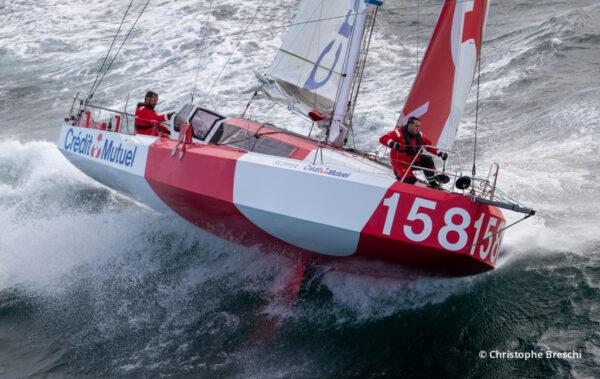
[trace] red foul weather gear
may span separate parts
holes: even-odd
[[[405,126],[398,127],[384,135],[380,138],[380,142],[384,145],[391,148],[390,159],[392,165],[396,176],[400,181],[406,173],[405,181],[414,183],[416,180],[410,166],[414,159],[413,165],[418,166],[435,169],[434,163],[432,158],[419,152],[419,156],[415,160],[415,157],[422,146],[426,146],[423,148],[436,156],[438,153],[438,148],[431,147],[432,143],[423,133],[419,132],[414,136],[410,136]],[[423,170],[428,179],[434,180],[435,172],[428,170]],[[398,143],[398,149],[393,148],[396,142]]]
[[[137,106],[135,113],[135,128],[136,134],[141,134],[145,135],[158,136],[158,130],[164,134],[171,134],[168,128],[161,124],[168,119],[168,115],[159,115],[151,108],[140,102]]]

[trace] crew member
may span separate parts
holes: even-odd
[[[152,91],[148,91],[145,96],[144,103],[138,103],[135,113],[135,128],[136,134],[141,134],[155,136],[159,136],[159,130],[161,134],[170,134],[170,130],[165,126],[161,124],[167,120],[172,118],[173,113],[164,114],[160,115],[155,112],[155,107],[158,101],[158,94]]]
[[[435,169],[435,165],[432,157],[421,153],[425,150],[440,157],[445,161],[448,157],[447,153],[440,151],[436,148],[431,146],[431,142],[420,130],[422,123],[420,119],[416,117],[410,117],[405,125],[397,125],[395,129],[386,134],[380,138],[380,142],[384,145],[392,149],[390,156],[390,160],[396,176],[399,181],[404,177],[404,183],[415,184],[417,180],[413,173],[413,169],[421,169],[416,167],[409,167],[414,160],[413,166],[423,167],[423,171],[431,188],[441,188],[436,179]]]

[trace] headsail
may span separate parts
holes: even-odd
[[[358,55],[358,51],[352,52],[353,48],[360,49],[360,42],[363,36],[364,22],[367,6],[364,0],[304,0],[283,43],[274,59],[267,76],[262,79],[262,90],[274,100],[283,103],[291,109],[304,115],[315,109],[328,116],[333,115],[335,103],[340,94],[340,90],[350,91],[350,84],[340,88],[344,81],[352,80],[356,59],[352,59],[354,54]],[[330,144],[341,134],[337,131],[334,138],[330,130]],[[349,96],[342,96],[346,104]],[[346,120],[337,120],[342,125]],[[333,123],[338,119],[337,111]],[[341,125],[334,125],[339,129]]]
[[[449,149],[453,144],[475,73],[481,46],[482,36],[489,8],[489,0],[445,0],[444,4],[412,89],[406,102],[399,122],[405,123],[409,116],[419,116],[423,121],[423,130],[435,145]]]

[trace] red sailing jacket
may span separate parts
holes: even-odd
[[[380,142],[384,145],[391,148],[394,142],[398,142],[401,147],[397,150],[392,149],[390,155],[390,161],[396,172],[396,175],[402,176],[408,167],[415,159],[415,155],[407,152],[407,147],[410,149],[403,133],[403,127],[397,127],[380,138]],[[410,138],[412,146],[415,152],[419,150],[417,135],[413,137]],[[422,140],[422,144],[432,146],[431,142],[423,133],[419,132]],[[435,155],[438,153],[438,149],[434,147],[425,147],[426,150]],[[412,169],[407,176],[412,176]]]
[[[152,109],[148,107],[142,103],[138,103],[135,113],[135,128],[136,134],[141,134],[145,135],[158,136],[157,126],[163,134],[170,134],[169,129],[161,124],[161,123],[166,121],[168,119],[167,115],[159,115]]]

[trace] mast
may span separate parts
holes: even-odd
[[[327,138],[327,142],[334,146],[339,147],[344,145],[348,132],[347,121],[348,111],[350,106],[349,102],[355,77],[356,69],[364,36],[365,27],[368,14],[378,7],[382,5],[383,1],[373,0],[363,0],[367,6],[362,12],[360,6],[355,18],[352,36],[348,52],[348,57],[347,62],[342,73],[342,81],[339,88],[331,123]]]
[[[359,94],[366,65],[371,41],[377,15],[378,8],[375,8],[375,10],[369,13],[367,19],[367,23],[365,29],[365,36],[363,37],[363,41],[356,69],[355,78],[353,82],[351,93],[351,97],[348,104],[347,122],[347,126],[352,133],[354,112],[357,102],[358,94]]]

